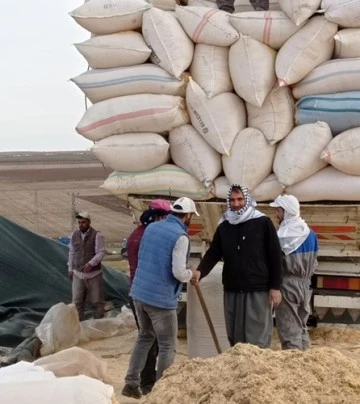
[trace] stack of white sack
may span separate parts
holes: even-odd
[[[206,200],[216,197],[224,200],[229,183],[239,183],[248,187],[257,201],[267,201],[285,192],[292,192],[302,201],[330,200],[357,201],[360,197],[360,137],[360,0],[286,0],[270,1],[270,11],[254,11],[249,0],[235,0],[235,14],[230,14],[217,9],[215,0],[188,0],[188,6],[179,6],[175,0],[89,0],[70,13],[77,22],[91,33],[91,38],[75,46],[88,62],[90,70],[72,79],[92,103],[76,127],[78,133],[95,142],[93,151],[102,163],[114,171],[104,182],[103,188],[125,200],[128,194],[159,195],[176,197],[185,195],[197,200]]]

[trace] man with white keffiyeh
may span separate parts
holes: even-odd
[[[192,284],[196,283],[210,272],[219,260],[223,259],[224,263],[222,279],[224,288],[224,308],[226,328],[228,339],[231,347],[240,342],[253,344],[263,348],[270,347],[271,343],[273,322],[272,317],[272,309],[278,306],[281,301],[280,287],[282,270],[282,254],[275,227],[267,216],[255,209],[256,203],[252,200],[247,188],[239,185],[232,185],[229,190],[227,201],[228,208],[218,226],[209,249],[199,264],[198,270],[201,274],[198,279],[193,280]]]
[[[297,349],[304,350],[309,348],[310,343],[307,328],[307,322],[310,312],[311,289],[310,288],[311,278],[317,267],[317,258],[318,246],[316,234],[310,229],[306,223],[300,216],[300,205],[296,197],[292,195],[283,195],[278,197],[269,205],[276,208],[276,215],[279,222],[278,236],[283,254],[283,263],[284,273],[281,288],[283,299],[276,311],[276,323],[279,336],[283,349]]]

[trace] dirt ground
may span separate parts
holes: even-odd
[[[124,384],[124,378],[126,373],[131,352],[133,348],[137,331],[135,330],[128,333],[128,334],[99,341],[93,341],[82,345],[82,348],[89,350],[99,358],[107,363],[107,378],[105,382],[113,386],[115,390],[115,394],[119,404],[130,404],[143,401],[145,399],[138,400],[125,397],[120,394]],[[313,347],[325,346],[337,349],[346,355],[352,358],[357,358],[360,362],[360,331],[352,329],[325,326],[314,329],[309,329]],[[187,360],[187,343],[186,338],[178,338],[178,351],[176,357],[175,362],[179,362]],[[275,328],[274,330],[272,350],[280,350],[280,345]]]

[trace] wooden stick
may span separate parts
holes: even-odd
[[[221,354],[222,352],[212,321],[208,310],[201,290],[199,285],[194,285],[196,291],[202,308],[208,324],[214,343],[218,354]]]

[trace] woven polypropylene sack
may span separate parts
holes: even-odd
[[[184,99],[176,96],[149,94],[138,94],[114,98],[96,103],[87,110],[76,128],[77,132],[90,140],[97,141],[112,135],[132,132],[151,132],[162,133],[189,122],[189,118],[185,106]]]
[[[300,25],[312,16],[318,9],[322,0],[278,0],[281,8],[292,20],[296,25]]]
[[[230,15],[229,19],[231,23],[240,34],[247,35],[277,50],[296,32],[301,28],[303,24],[297,25],[282,11],[254,11],[252,12],[244,12]]]
[[[178,6],[176,9],[176,15],[185,31],[194,43],[201,43],[210,45],[225,46],[229,46],[235,42],[239,37],[239,35],[235,28],[230,24],[227,13],[221,10],[211,8],[199,7],[182,7]]]
[[[291,91],[288,87],[280,87],[276,86],[270,93],[260,108],[249,103],[246,103],[246,106],[248,118],[248,126],[258,129],[262,132],[270,144],[275,144],[287,136],[294,126],[294,100]]]
[[[337,169],[347,174],[360,176],[360,127],[352,129],[343,132],[330,141],[322,153],[320,157]],[[359,194],[360,196],[360,189]]]
[[[184,169],[201,182],[208,184],[212,182],[222,171],[221,155],[209,145],[201,135],[190,125],[183,125],[170,131],[169,136],[170,150],[172,159],[176,165]]]
[[[164,69],[174,76],[179,77],[190,65],[193,57],[194,45],[184,31],[176,17],[170,12],[166,12],[156,8],[153,8],[144,14],[142,31],[146,43],[152,50],[151,61]]]
[[[334,58],[356,58],[360,57],[360,29],[356,28],[350,28],[341,30],[334,36],[335,42]]]
[[[360,27],[360,2],[357,0],[322,0],[321,7],[325,12],[325,17],[330,21],[334,22],[338,24],[342,27]]]
[[[77,23],[90,32],[97,35],[103,35],[115,33],[122,31],[135,30],[141,28],[142,22],[142,17],[145,11],[152,7],[150,4],[143,0],[92,0],[85,3],[74,10],[69,14],[74,18]]]
[[[327,165],[326,161],[320,158],[322,151],[332,139],[332,134],[328,125],[323,122],[318,122],[314,124],[308,124],[295,127],[292,131],[277,147],[273,166],[273,170],[279,182],[285,186],[289,186],[301,181],[309,177]]]
[[[229,154],[234,140],[239,131],[246,127],[246,112],[244,102],[236,94],[230,93],[223,93],[216,96],[209,100],[204,90],[191,79],[187,87],[186,98],[187,107],[192,124],[195,128],[213,148],[222,154]]]
[[[337,31],[337,25],[328,21],[322,15],[314,17],[304,26],[285,42],[278,53],[275,66],[278,79],[281,86],[291,85],[299,81],[312,71],[315,67],[328,60],[332,57],[334,46],[334,36]]]
[[[209,98],[224,92],[231,92],[233,89],[230,73],[228,60],[229,56],[229,48],[212,45],[198,44],[195,47],[194,57],[190,68],[190,72],[192,77],[206,93]]]
[[[176,79],[166,71],[158,66],[148,63],[143,65],[110,69],[92,69],[72,79],[72,80],[84,93],[90,100],[93,103],[116,97],[128,95],[148,93],[153,94],[160,94],[180,96],[184,97],[188,77],[185,73],[180,79]]]
[[[105,166],[118,171],[130,171],[139,172],[149,170],[168,162],[170,157],[169,149],[170,145],[160,134],[142,132],[140,133],[135,133],[110,136],[96,143],[92,150],[96,156]]]
[[[233,184],[241,184],[247,187],[251,190],[260,184],[271,173],[276,147],[269,144],[263,134],[259,130],[252,128],[246,128],[237,135],[232,147],[230,156],[222,156],[223,167],[226,178]]]
[[[91,68],[97,68],[102,69],[136,65],[144,63],[150,57],[151,51],[147,46],[141,34],[133,30],[109,35],[95,36],[83,42],[75,44],[75,46],[85,59]]]

